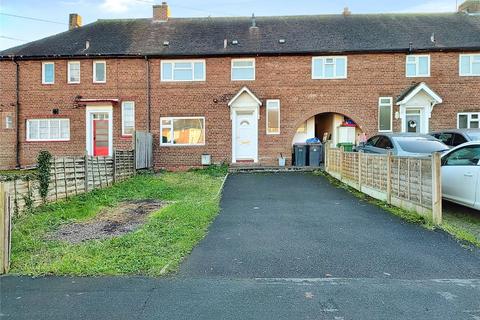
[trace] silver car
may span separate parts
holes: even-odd
[[[472,141],[480,141],[480,129],[448,129],[431,133],[432,136],[440,140],[444,143],[450,147],[455,147],[464,143]]]
[[[443,152],[449,149],[447,145],[435,138],[429,135],[413,133],[387,133],[374,136],[367,140],[367,142],[357,148],[358,151],[367,153],[386,154],[390,151],[393,155],[402,156],[408,156],[417,157],[429,155],[435,152]]]

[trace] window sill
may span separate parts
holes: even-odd
[[[173,148],[182,147],[202,147],[206,145],[207,144],[162,144],[161,142],[160,147],[175,147]]]
[[[69,142],[72,140],[68,139],[70,140],[26,140],[23,142],[28,143],[43,143],[48,142],[46,143],[53,142]]]

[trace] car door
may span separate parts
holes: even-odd
[[[480,145],[470,145],[454,150],[442,157],[442,166],[441,170],[442,178],[442,194],[444,198],[470,207],[474,206],[476,201],[477,185],[479,175]]]

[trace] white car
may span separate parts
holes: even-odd
[[[450,150],[442,155],[442,166],[441,170],[442,178],[442,194],[444,199],[479,210],[480,210],[480,141],[474,141],[462,144]]]

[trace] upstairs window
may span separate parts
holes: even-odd
[[[312,60],[312,79],[343,79],[347,78],[347,57],[313,57]]]
[[[406,77],[430,77],[430,55],[407,55],[406,58]]]
[[[70,123],[69,119],[31,119],[27,121],[27,141],[68,141],[70,138]]]
[[[135,105],[133,101],[126,101],[122,102],[122,136],[131,136],[133,133],[135,129]]]
[[[280,100],[267,100],[266,105],[266,120],[267,134],[280,134]]]
[[[167,60],[161,62],[161,81],[205,81],[206,78],[205,73],[205,60],[192,60],[188,61],[184,60],[172,61]]]
[[[255,80],[255,59],[233,59],[231,63],[231,81],[242,81]]]
[[[469,55],[460,55],[460,70],[459,72],[460,76],[480,76],[480,54],[471,54]]]
[[[381,132],[391,132],[392,130],[392,115],[393,99],[390,97],[380,97],[379,99],[378,122],[378,131]]]
[[[78,61],[74,61],[76,62],[70,61],[72,62],[68,62],[68,72],[67,79],[70,84],[80,83],[80,62]]]
[[[185,145],[205,145],[205,117],[162,117],[160,119],[161,145],[176,145],[180,146]]]
[[[480,122],[480,112],[467,112],[463,113],[458,113],[457,116],[457,126],[459,129],[463,129],[480,128],[479,124]]]
[[[94,61],[93,64],[93,82],[96,83],[105,83],[106,81],[106,61]]]
[[[13,117],[10,115],[9,115],[5,117],[5,129],[13,129]]]
[[[42,84],[54,84],[55,80],[55,66],[54,62],[43,62],[42,65]]]

